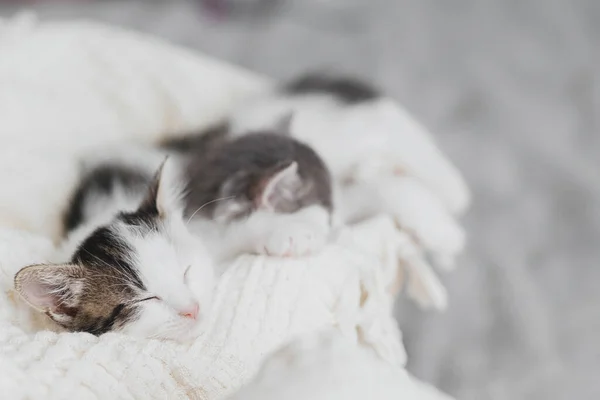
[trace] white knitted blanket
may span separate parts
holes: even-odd
[[[401,368],[404,362],[404,355],[395,321],[390,317],[391,299],[384,288],[385,280],[377,266],[390,265],[385,259],[376,259],[375,254],[387,255],[389,249],[375,247],[389,245],[395,229],[388,219],[372,220],[340,237],[338,243],[311,260],[278,260],[273,258],[245,256],[233,263],[218,284],[214,305],[206,333],[191,346],[150,340],[142,340],[114,334],[97,337],[86,334],[44,332],[32,334],[40,326],[10,289],[1,300],[3,326],[0,330],[0,386],[2,393],[21,394],[18,398],[92,398],[95,394],[101,398],[220,398],[238,388],[251,377],[265,356],[292,338],[333,326],[355,343],[360,341],[370,346],[389,364]],[[14,232],[2,231],[2,272],[10,283],[11,270],[30,262],[45,259],[53,248],[47,242]]]
[[[398,265],[406,266],[408,292],[423,304],[440,308],[445,305],[445,292],[421,254],[423,249],[415,243],[428,243],[431,220],[413,218],[411,236],[395,227],[402,214],[375,218],[345,230],[321,254],[308,260],[282,260],[265,257],[244,256],[235,261],[220,280],[206,332],[191,345],[136,339],[116,334],[97,336],[60,332],[42,316],[32,313],[11,290],[14,273],[22,266],[51,259],[59,229],[59,218],[76,178],[77,155],[95,146],[123,140],[152,141],[165,134],[208,125],[225,115],[239,100],[269,88],[268,80],[138,34],[85,22],[39,24],[28,15],[0,23],[0,183],[0,287],[0,392],[5,399],[169,398],[220,399],[231,394],[250,381],[268,355],[291,340],[325,330],[333,337],[341,336],[350,354],[372,354],[353,358],[365,370],[384,367],[386,380],[369,384],[379,384],[378,398],[443,398],[407,376],[403,369],[405,357],[396,323],[391,314],[393,298],[389,290],[405,277]],[[445,215],[442,224],[454,224],[454,220],[436,203],[431,210]],[[254,397],[240,392],[236,398],[269,398],[265,394]],[[344,377],[358,383],[351,373]],[[327,352],[337,358],[338,350]],[[421,209],[419,215],[430,214]]]

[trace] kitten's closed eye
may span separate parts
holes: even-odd
[[[185,269],[183,277],[184,279],[184,283],[187,283],[188,279],[188,274],[192,266],[193,265],[190,265]]]
[[[138,300],[133,303],[139,303],[147,301],[154,300],[162,301],[162,299],[160,297],[156,296],[153,296]]]

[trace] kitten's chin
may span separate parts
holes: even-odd
[[[154,339],[179,342],[180,343],[190,343],[194,341],[203,334],[203,331],[201,321],[191,322],[184,322],[179,326],[170,330],[152,329],[142,329],[134,324],[123,329],[119,332],[134,337],[148,339]]]
[[[202,335],[201,331],[198,329],[191,329],[178,335],[170,337],[165,339],[169,340],[173,340],[182,343],[191,343],[195,341]]]
[[[198,337],[202,336],[203,331],[201,322],[195,322],[197,323],[182,326],[180,330],[172,332],[166,332],[161,339],[174,341],[182,343],[190,343],[195,341]]]

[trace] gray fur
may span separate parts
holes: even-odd
[[[200,213],[205,217],[214,218],[216,208],[227,208],[227,203],[235,203],[235,212],[227,218],[234,219],[246,216],[259,207],[258,200],[268,180],[295,161],[298,166],[298,183],[293,189],[293,195],[289,198],[276,198],[274,212],[290,213],[317,203],[331,212],[332,206],[331,178],[323,161],[310,147],[290,137],[274,133],[253,133],[224,142],[219,146],[208,151],[196,148],[189,153],[188,176],[189,181],[186,212],[190,215],[194,213],[201,207]]]

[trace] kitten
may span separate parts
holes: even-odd
[[[276,90],[241,104],[229,119],[231,136],[244,136],[248,131],[266,129],[276,125],[281,118],[293,113],[289,131],[292,136],[310,145],[324,159],[334,178],[337,216],[345,223],[351,223],[380,214],[392,215],[408,230],[427,231],[427,246],[439,266],[449,267],[453,265],[456,255],[462,251],[465,241],[464,234],[452,216],[464,212],[470,201],[469,189],[461,175],[439,150],[429,133],[392,99],[367,83],[339,75],[312,73],[280,86]],[[438,218],[433,226],[423,223],[436,214]],[[415,212],[422,208],[429,210],[426,214]]]
[[[310,147],[286,134],[285,123],[280,123],[278,127],[269,131],[253,132],[234,139],[229,134],[227,123],[200,134],[171,140],[162,145],[169,149],[179,151],[187,157],[187,178],[186,213],[194,230],[209,243],[219,259],[233,256],[246,251],[277,256],[300,256],[314,253],[324,246],[329,232],[333,206],[330,174],[322,159]]]
[[[241,136],[250,131],[258,131],[272,128],[284,117],[291,113],[294,117],[290,127],[290,135],[308,144],[324,159],[336,182],[350,182],[359,178],[375,178],[385,175],[409,174],[415,176],[442,200],[451,212],[458,214],[464,211],[470,201],[466,184],[454,166],[442,155],[428,132],[409,115],[392,99],[373,86],[359,80],[334,74],[310,73],[280,86],[276,90],[243,103],[235,110],[229,120],[230,131],[233,136]]]
[[[154,178],[148,170],[112,164],[103,164],[89,171],[80,184],[65,218],[65,225],[69,233],[65,247],[72,256],[64,263],[28,266],[19,271],[15,277],[15,289],[34,308],[45,313],[58,324],[71,331],[80,331],[98,335],[111,331],[117,331],[137,336],[183,340],[192,338],[209,307],[214,280],[213,264],[202,242],[188,231],[183,216],[184,208],[180,199],[176,162],[169,160],[160,169]]]

